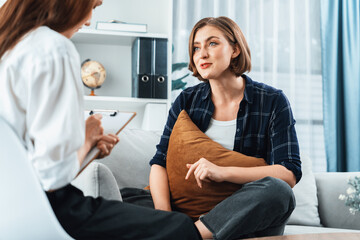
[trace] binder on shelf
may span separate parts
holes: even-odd
[[[168,82],[167,69],[167,39],[153,38],[137,38],[134,42],[132,49],[132,96],[140,98],[150,98],[167,99],[167,86]]]
[[[154,57],[153,59],[154,63],[153,86],[153,98],[164,99],[168,98],[167,97],[167,86],[168,82],[167,69],[167,39],[154,39],[154,49],[153,53]]]
[[[108,22],[100,21],[98,21],[96,25],[96,29],[101,30],[119,31],[132,32],[143,32],[143,33],[147,32],[147,25],[145,24],[130,23],[118,21],[116,20],[112,20]]]
[[[152,68],[151,64],[152,60],[152,38],[137,38],[134,42],[132,49],[132,96],[139,98],[152,98],[152,80],[151,82],[152,74]]]
[[[112,133],[118,135],[126,126],[136,115],[136,112],[124,112],[116,110],[90,110],[92,111],[86,110],[88,111],[84,111],[84,115],[85,121],[90,115],[95,114],[102,114],[102,120],[101,118],[102,126],[104,129],[104,134],[107,134]],[[95,159],[99,156],[100,152],[96,147],[93,147],[88,153],[80,167],[79,173],[76,175],[78,175]]]

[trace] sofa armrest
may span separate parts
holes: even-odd
[[[356,176],[360,176],[360,172],[327,172],[325,173],[315,173],[316,182],[319,207],[319,212],[321,223],[326,227],[336,228],[355,229],[360,230],[360,213],[357,213],[354,215],[349,212],[349,207],[345,205],[344,201],[339,200],[339,194],[346,194],[346,191],[349,187],[348,182],[348,178]]]
[[[115,179],[112,173],[108,168],[108,167],[101,163],[95,161],[88,165],[87,167],[77,178],[73,180],[71,184],[78,188],[78,189],[82,190],[85,196],[100,197],[110,200],[115,200],[122,201],[119,189]]]

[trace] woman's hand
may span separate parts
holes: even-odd
[[[219,182],[225,181],[223,179],[223,174],[224,168],[216,165],[204,158],[202,158],[193,164],[186,164],[187,168],[189,168],[185,178],[186,180],[189,179],[190,175],[193,173],[199,187],[202,188],[202,181],[208,182],[212,181]]]
[[[117,135],[113,134],[109,134],[107,135],[103,135],[97,144],[97,147],[100,151],[100,155],[97,157],[98,159],[103,158],[109,155],[111,152],[114,146],[119,142],[119,138]]]
[[[103,129],[101,125],[102,114],[95,114],[88,117],[85,122],[85,142],[77,152],[77,156],[80,164],[81,166],[86,156],[91,149],[95,146],[96,146],[99,141],[103,136]]]
[[[90,116],[89,116],[86,121],[86,128],[85,145],[88,146],[89,150],[93,147],[95,146],[100,150],[100,154],[97,158],[102,158],[108,156],[111,152],[116,143],[120,141],[119,140],[118,136],[113,134],[103,135],[103,128],[101,125],[102,114],[95,114]]]
[[[103,128],[101,125],[102,114],[95,114],[90,116],[86,119],[85,126],[85,145],[89,147],[89,150],[97,144],[99,140],[103,137]]]

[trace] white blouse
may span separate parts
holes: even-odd
[[[77,150],[84,144],[85,134],[85,127],[83,114],[83,89],[80,76],[80,60],[79,55],[73,44],[69,39],[47,27],[43,26],[25,35],[19,43],[2,57],[0,61],[0,116],[10,123],[27,149],[28,157],[35,169],[44,190],[56,189],[64,186],[71,182],[79,171],[79,163],[77,157]]]
[[[230,150],[233,150],[236,130],[236,119],[229,121],[219,121],[212,118],[211,118],[208,129],[204,133],[214,141],[220,144],[224,147]]]

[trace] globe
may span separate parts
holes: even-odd
[[[89,95],[95,95],[94,93],[94,89],[100,88],[101,86],[104,82],[106,78],[106,71],[103,65],[99,62],[88,59],[82,63],[81,68],[81,76],[83,84],[87,87],[91,89],[91,94]]]

